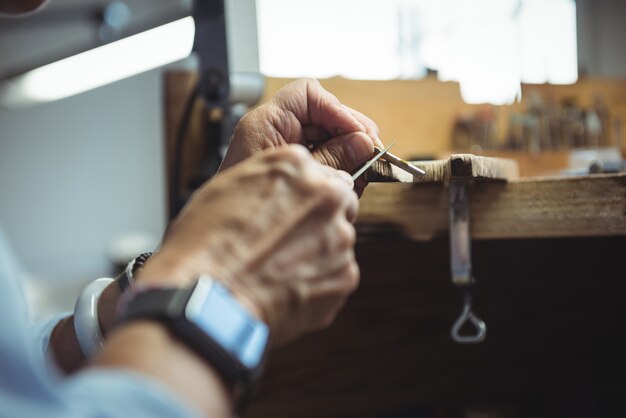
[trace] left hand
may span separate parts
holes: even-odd
[[[243,117],[236,127],[220,170],[222,171],[249,157],[269,148],[278,148],[294,142],[308,147],[317,161],[328,166],[351,173],[374,155],[374,146],[383,147],[378,135],[378,128],[372,120],[360,113],[344,105],[333,95],[324,89],[317,80],[303,79],[291,83],[281,89],[271,101],[258,107]],[[356,191],[360,195],[367,182],[361,177],[355,184]]]
[[[359,272],[354,254],[355,230],[352,224],[357,214],[358,202],[351,177],[345,173],[319,164],[305,148],[299,145],[290,145],[277,150],[267,150],[216,176],[198,189],[168,229],[159,252],[150,258],[136,278],[138,284],[174,286],[188,286],[202,274],[207,274],[227,285],[235,296],[254,314],[269,325],[274,344],[285,343],[306,332],[328,326],[358,284]]]

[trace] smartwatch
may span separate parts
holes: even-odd
[[[267,325],[249,312],[229,291],[224,285],[206,275],[201,277],[191,288],[149,288],[129,294],[130,300],[122,302],[119,323],[140,319],[152,319],[164,322],[177,337],[193,349],[215,368],[228,384],[232,385],[236,391],[247,392],[260,375],[267,351],[269,340],[269,330]]]

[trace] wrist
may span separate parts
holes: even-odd
[[[122,293],[116,280],[110,284],[105,288],[100,297],[97,305],[98,319],[103,337],[106,338],[109,332],[113,327],[115,320],[116,307],[117,307],[119,299]]]
[[[206,416],[217,417],[232,417],[233,405],[232,391],[214,368],[172,334],[164,324],[148,320],[129,323],[115,328],[111,333],[102,351],[95,360],[95,366],[129,369],[159,381],[191,406],[199,410]],[[164,367],[164,365],[175,365],[175,367]]]
[[[141,254],[129,262],[123,271],[116,277],[115,281],[107,286],[99,297],[97,308],[97,315],[102,335],[105,337],[114,324],[115,320],[116,309],[120,297],[124,291],[131,287],[134,283],[135,277],[141,270],[148,259],[152,256],[152,252],[146,252]]]
[[[173,286],[178,286],[182,287],[191,285],[198,276],[202,269],[200,263],[198,263],[194,257],[190,257],[188,252],[179,250],[162,249],[147,260],[142,268],[135,276],[135,282],[142,285]]]
[[[75,334],[83,354],[86,358],[90,358],[95,352],[101,348],[103,341],[102,329],[99,318],[99,304],[100,298],[107,286],[114,283],[114,279],[108,278],[100,278],[91,282],[83,289],[76,302],[74,310],[73,321]]]
[[[269,330],[266,324],[253,316],[232,294],[228,289],[219,282],[205,275],[195,281],[194,286],[184,287],[161,286],[157,284],[139,284],[122,296],[118,310],[118,325],[122,327],[135,322],[157,321],[166,326],[176,338],[201,357],[217,371],[243,405],[261,372],[267,351],[269,339]]]
[[[136,274],[135,279],[138,284],[149,286],[172,286],[183,287],[192,285],[203,274],[213,277],[229,289],[234,297],[255,317],[267,323],[267,316],[261,308],[259,302],[250,293],[249,289],[244,285],[239,284],[237,279],[223,269],[219,268],[217,263],[212,262],[206,254],[195,255],[188,251],[164,249],[155,254],[147,261],[142,269]]]
[[[84,366],[87,359],[78,339],[78,336],[75,325],[75,316],[73,315],[59,322],[52,332],[50,337],[49,350],[57,365],[64,373],[69,374],[76,372]],[[97,319],[102,336],[107,337],[108,331],[112,328],[115,318],[115,312],[120,294],[119,288],[115,282],[111,282],[103,291],[97,301]]]

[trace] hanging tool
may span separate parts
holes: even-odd
[[[451,177],[449,181],[449,219],[452,283],[464,289],[464,304],[461,314],[455,322],[451,330],[451,338],[458,343],[467,344],[473,344],[481,342],[486,337],[486,325],[472,310],[472,291],[475,281],[472,275],[471,252],[470,207],[468,188],[469,181],[467,177]],[[475,334],[461,334],[461,328],[467,323],[473,324],[475,330]]]

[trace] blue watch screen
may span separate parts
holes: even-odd
[[[262,360],[269,334],[269,330],[263,322],[256,319],[229,293],[227,289],[218,283],[214,283],[196,317],[187,318],[192,321],[225,349],[235,356],[244,365],[249,368],[256,368]]]

